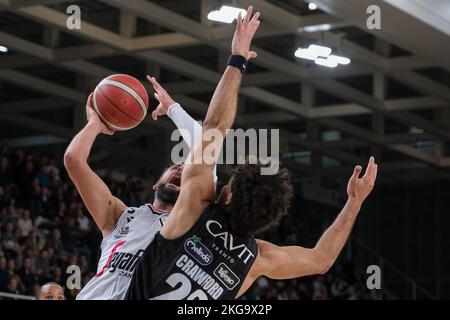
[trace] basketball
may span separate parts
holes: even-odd
[[[125,74],[116,74],[104,78],[97,86],[94,91],[92,106],[106,125],[112,129],[122,131],[130,129],[137,126],[146,116],[148,108],[148,96],[145,88],[140,81],[133,77]]]

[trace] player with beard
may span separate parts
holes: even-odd
[[[156,231],[160,229],[162,222],[170,211],[178,198],[183,164],[174,165],[165,170],[153,188],[155,195],[153,203],[149,203],[138,207],[128,207],[119,199],[113,195],[107,186],[102,180],[89,166],[87,160],[92,146],[99,133],[111,135],[115,132],[105,125],[91,106],[91,94],[86,105],[87,125],[73,138],[64,155],[64,164],[83,201],[103,236],[101,244],[101,256],[98,264],[97,273],[86,285],[77,296],[78,300],[97,299],[107,300],[114,299],[123,299],[130,282],[133,272],[146,247],[152,240]],[[179,129],[189,147],[194,142],[190,139],[201,135],[201,126],[185,112],[179,104],[175,102],[154,77],[147,77],[155,90],[155,96],[159,103],[158,107],[151,113],[154,121],[159,116],[167,114],[174,122]]]

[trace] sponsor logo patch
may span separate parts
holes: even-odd
[[[201,238],[198,237],[194,235],[190,238],[187,239],[184,244],[184,247],[187,253],[193,257],[198,263],[204,266],[208,265],[212,262],[213,258],[213,256],[211,252],[205,245],[201,243]]]
[[[122,227],[118,233],[113,237],[117,239],[120,238],[125,237],[129,232],[130,229],[129,226],[124,226],[126,227]]]
[[[218,265],[218,267],[214,270],[214,274],[229,290],[233,290],[237,285],[240,281],[239,277],[234,273],[231,270],[226,264],[222,263]]]

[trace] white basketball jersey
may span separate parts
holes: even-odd
[[[77,296],[76,300],[119,300],[124,299],[135,269],[146,248],[154,238],[155,234],[161,229],[163,222],[167,216],[168,212],[156,210],[149,204],[137,208],[131,207],[126,209],[121,215],[113,230],[103,238],[101,245],[101,255],[97,269],[97,273],[85,286]]]

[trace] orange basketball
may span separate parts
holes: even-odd
[[[94,108],[105,124],[112,129],[121,131],[130,129],[138,125],[145,117],[147,113],[149,100],[146,89],[139,80],[131,76],[123,74],[116,74],[107,77],[98,84],[94,91],[92,102]]]

